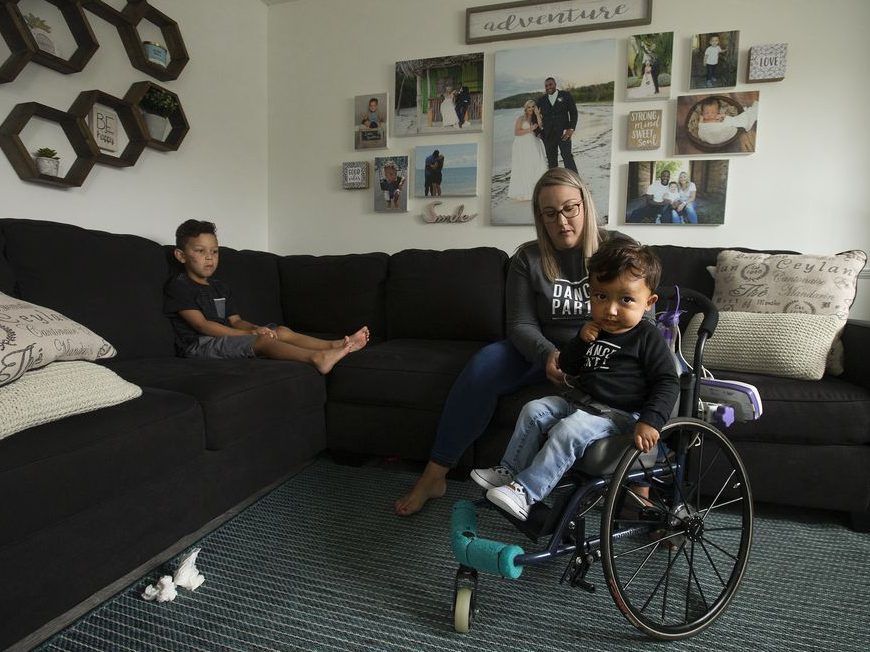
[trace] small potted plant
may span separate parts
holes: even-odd
[[[140,101],[139,105],[143,112],[150,136],[156,140],[163,140],[166,130],[169,116],[173,114],[178,108],[179,104],[174,95],[167,91],[156,87],[151,87]]]
[[[52,30],[51,26],[44,20],[32,13],[28,13],[24,19],[32,34],[37,44],[40,49],[51,54],[56,54],[55,46],[52,40],[48,35]]]
[[[59,176],[59,158],[56,150],[46,147],[41,147],[34,153],[36,166],[39,173],[54,176]]]

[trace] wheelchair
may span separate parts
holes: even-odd
[[[691,368],[686,363],[680,377],[680,397],[674,415],[661,430],[658,446],[646,454],[634,448],[632,437],[612,437],[595,441],[545,500],[532,506],[527,521],[521,522],[483,498],[475,501],[461,500],[454,505],[452,516],[452,549],[459,566],[454,583],[453,615],[456,632],[468,632],[477,613],[478,572],[483,571],[517,580],[525,567],[548,563],[560,557],[568,561],[559,583],[593,592],[596,587],[585,578],[594,563],[601,561],[607,587],[620,612],[636,628],[654,639],[675,640],[691,637],[708,627],[725,611],[738,589],[748,564],[753,532],[753,502],[748,478],[740,457],[728,439],[711,421],[727,407],[702,400],[703,348],[718,323],[718,312],[709,299],[700,293],[678,288],[660,295],[659,303],[675,297],[703,314]],[[477,509],[494,509],[536,544],[546,541],[544,548],[528,553],[521,547],[479,537],[477,530]],[[599,534],[588,536],[586,520],[600,511]],[[682,359],[678,345],[674,353],[678,365]],[[648,498],[644,498],[638,487],[648,487]]]

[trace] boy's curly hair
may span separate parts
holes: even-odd
[[[588,262],[589,278],[604,282],[608,282],[627,272],[639,279],[643,279],[650,290],[654,292],[660,282],[661,274],[661,262],[651,248],[625,236],[612,236],[599,246],[598,250],[591,256]]]
[[[176,248],[183,250],[189,239],[194,238],[202,234],[207,234],[216,235],[216,226],[213,222],[193,219],[189,219],[182,223],[177,229],[175,234],[176,240]]]

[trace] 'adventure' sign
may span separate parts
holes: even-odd
[[[548,2],[517,2],[473,7],[466,9],[466,43],[473,43],[599,29],[605,29],[635,25],[650,24],[652,0],[555,0]]]

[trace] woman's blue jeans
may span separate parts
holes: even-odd
[[[546,381],[545,369],[541,363],[533,364],[526,360],[509,340],[502,340],[483,347],[470,359],[452,386],[443,409],[430,457],[431,461],[446,467],[453,467],[468,447],[484,432],[494,413],[500,396],[512,393],[522,387]]]

